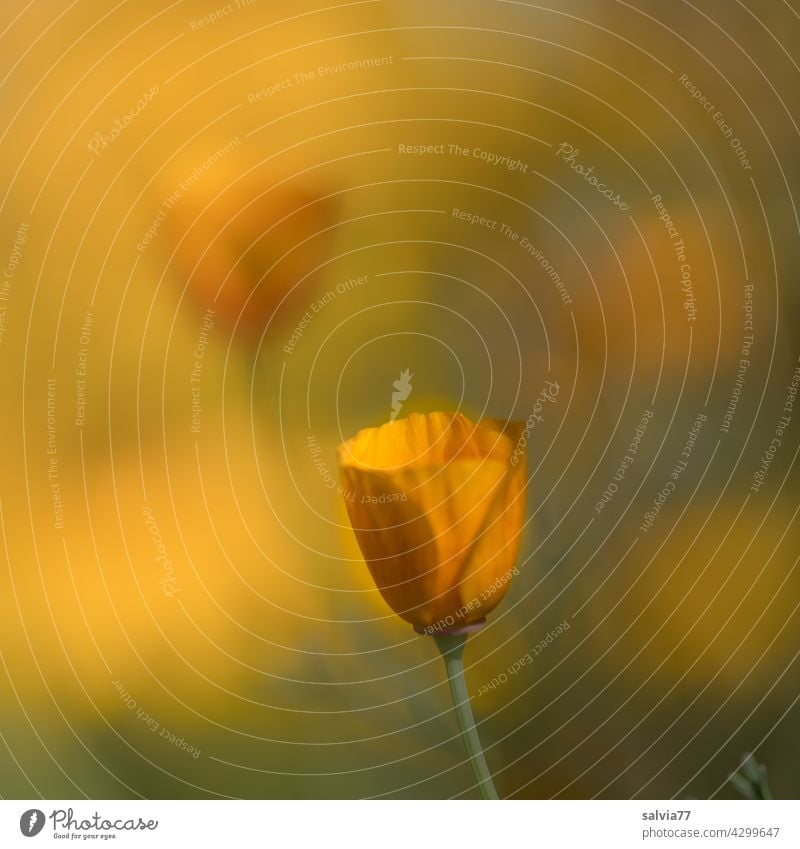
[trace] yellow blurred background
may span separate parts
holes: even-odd
[[[796,798],[800,677],[799,481],[798,150],[800,11],[790,3],[673,5],[572,0],[556,3],[365,0],[340,4],[247,2],[4,3],[0,12],[2,227],[0,295],[0,533],[0,793],[5,797],[474,797],[436,650],[390,611],[368,578],[336,487],[335,445],[390,416],[393,382],[408,368],[414,385],[401,414],[439,409],[527,420],[548,380],[560,387],[530,431],[528,521],[519,574],[488,627],[470,640],[465,661],[476,717],[502,797],[699,797],[736,795],[726,782],[748,750],[767,766],[775,795]]]

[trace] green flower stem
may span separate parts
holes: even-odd
[[[767,782],[767,771],[764,765],[759,764],[752,753],[746,753],[739,772],[732,775],[729,780],[745,798],[753,800],[769,800],[773,798]]]
[[[482,798],[496,800],[498,797],[483,752],[474,721],[464,675],[463,654],[468,634],[442,634],[434,635],[434,639],[444,659],[451,694],[463,741],[469,756],[470,764]]]

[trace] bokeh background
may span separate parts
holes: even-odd
[[[413,387],[401,413],[440,409],[527,420],[548,380],[560,387],[529,433],[529,502],[520,573],[487,628],[469,640],[466,672],[487,757],[503,797],[735,797],[727,780],[748,750],[767,766],[775,796],[798,797],[800,648],[798,355],[800,8],[796,2],[561,0],[557,2],[372,0],[344,3],[199,0],[53,3],[4,0],[0,12],[1,199],[0,292],[0,794],[6,797],[474,797],[436,649],[392,614],[370,583],[336,489],[335,448],[342,439],[390,417],[393,382],[409,368]]]

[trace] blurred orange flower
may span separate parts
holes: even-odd
[[[191,185],[170,210],[164,224],[181,284],[188,281],[188,293],[201,313],[213,304],[218,318],[229,327],[238,321],[244,334],[258,336],[286,297],[297,296],[308,299],[309,281],[303,282],[305,276],[313,273],[326,257],[328,231],[335,222],[335,206],[320,187],[270,179],[257,174],[242,178],[234,171],[218,166]],[[284,304],[278,322],[294,313]],[[176,176],[169,185],[180,185]]]
[[[460,414],[437,412],[424,415],[418,414],[364,430],[338,447],[338,459],[348,514],[362,552],[379,591],[394,611],[418,630],[433,633],[458,629],[483,619],[502,600],[515,569],[522,530],[527,479],[521,423],[484,419],[476,424]]]

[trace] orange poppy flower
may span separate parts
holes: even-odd
[[[503,599],[516,566],[523,523],[527,478],[522,435],[523,423],[485,419],[476,424],[460,414],[438,412],[414,415],[361,431],[338,448],[339,465],[349,517],[370,572],[381,594],[394,611],[420,631],[431,634],[457,630],[481,621]]]

